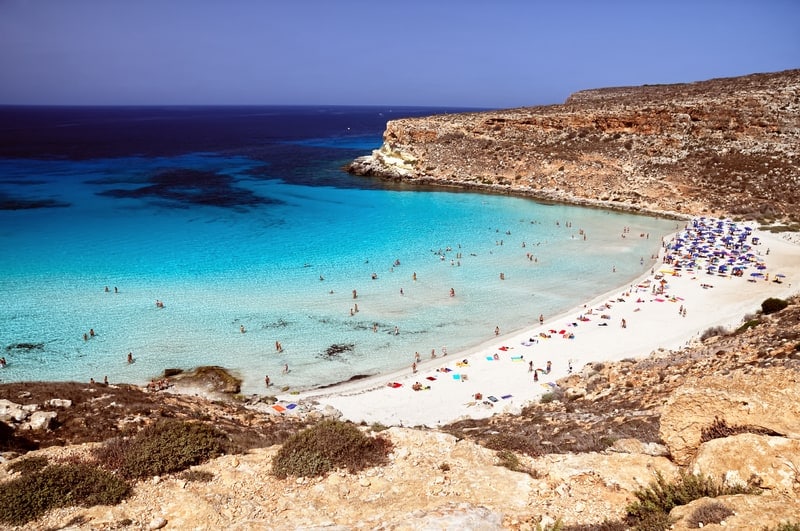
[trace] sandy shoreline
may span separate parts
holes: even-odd
[[[749,268],[742,277],[707,275],[703,265],[673,273],[671,268],[662,264],[663,248],[653,272],[557,316],[545,316],[545,321],[518,332],[489,338],[479,346],[432,360],[422,360],[413,375],[410,361],[407,369],[346,382],[326,388],[277,395],[280,405],[302,404],[297,410],[332,407],[340,411],[345,419],[361,422],[408,426],[424,425],[433,427],[464,418],[484,418],[500,412],[518,412],[529,402],[536,401],[572,369],[579,373],[586,363],[647,356],[658,350],[668,351],[681,348],[715,325],[731,328],[740,323],[744,315],[758,310],[762,301],[769,297],[785,298],[797,293],[800,276],[800,245],[764,231],[754,230],[746,242],[754,236],[761,240],[752,249],[751,264],[762,263],[761,269]],[[663,294],[652,292],[662,287],[661,278],[666,281]],[[418,391],[411,389],[417,381],[425,389]],[[780,283],[773,282],[776,274],[785,275]],[[548,360],[552,365],[551,372],[545,372]],[[739,227],[756,223],[738,223]]]

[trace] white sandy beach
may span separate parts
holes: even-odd
[[[484,418],[500,412],[518,412],[531,401],[536,401],[572,369],[579,373],[586,363],[645,357],[658,350],[676,350],[686,345],[714,325],[732,328],[740,323],[744,315],[759,311],[761,302],[768,297],[786,298],[797,293],[800,285],[800,245],[772,233],[756,230],[751,233],[761,240],[750,249],[753,267],[740,276],[708,274],[703,266],[674,270],[658,260],[652,273],[558,316],[545,316],[544,324],[536,323],[524,330],[491,338],[476,348],[431,360],[422,359],[413,375],[410,356],[407,369],[322,389],[277,396],[281,405],[297,403],[322,408],[330,405],[351,421],[392,425],[433,427],[464,418]],[[530,361],[537,370],[538,383],[530,369]],[[412,389],[417,381],[425,388],[419,391]],[[548,360],[552,363],[551,372],[545,372]],[[663,293],[656,292],[663,285]]]

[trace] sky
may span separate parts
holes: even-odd
[[[205,0],[0,0],[0,105],[390,105],[506,108],[561,103],[573,92],[591,88],[684,82],[800,68],[800,0],[787,0]]]

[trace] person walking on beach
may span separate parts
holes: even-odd
[[[265,375],[265,385],[266,387],[270,387],[271,385],[271,381],[268,375]]]
[[[499,336],[500,332],[499,326],[496,326],[495,331],[495,336]]]
[[[544,319],[543,314],[540,314],[539,319],[540,325],[542,325],[544,321]]]

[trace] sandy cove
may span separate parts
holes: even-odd
[[[345,418],[355,422],[378,423],[389,426],[438,426],[465,418],[484,418],[501,412],[518,413],[527,404],[553,389],[556,381],[572,371],[579,372],[588,363],[647,356],[658,350],[666,355],[696,339],[709,328],[719,326],[730,328],[738,325],[746,314],[756,312],[763,300],[770,297],[785,298],[798,292],[800,277],[800,245],[764,231],[754,230],[751,234],[761,241],[752,247],[753,261],[767,266],[739,276],[708,274],[698,269],[673,272],[663,264],[664,248],[651,273],[558,316],[545,316],[544,322],[510,334],[493,337],[476,348],[417,363],[417,373],[412,372],[410,356],[408,368],[326,388],[278,396],[279,404],[313,404],[318,408],[330,406],[340,411]],[[418,391],[412,389],[417,382],[424,388]],[[531,361],[538,379],[534,382]],[[546,372],[548,360],[553,366]],[[663,285],[663,293],[656,292]]]

